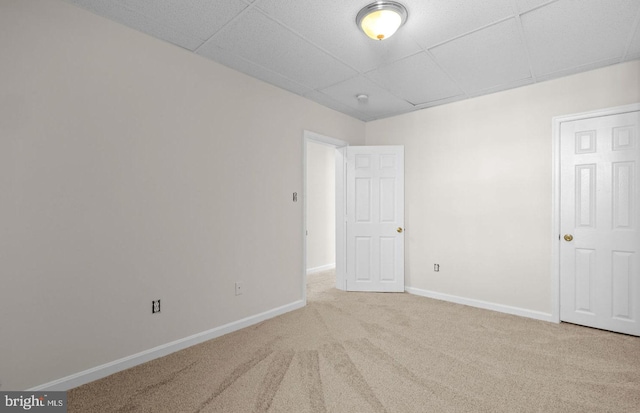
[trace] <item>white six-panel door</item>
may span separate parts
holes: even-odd
[[[561,164],[560,171],[561,194],[560,199],[560,317],[562,321],[629,334],[640,335],[640,218],[639,214],[640,200],[638,184],[640,180],[640,145],[638,131],[640,111],[572,121],[562,123],[560,129]]]
[[[346,251],[346,287],[348,291],[404,292],[404,146],[351,146],[346,149],[347,170],[346,175]]]

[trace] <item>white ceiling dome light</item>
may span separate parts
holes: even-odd
[[[381,40],[386,39],[394,34],[400,26],[401,26],[407,21],[407,10],[402,4],[392,1],[376,1],[360,10],[356,18],[356,23],[369,38],[376,40]]]

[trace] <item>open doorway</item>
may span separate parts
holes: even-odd
[[[307,201],[306,205],[307,215],[306,241],[307,245],[307,262],[306,271],[308,275],[334,269],[336,261],[335,238],[335,149],[329,146],[310,141],[307,144]]]
[[[346,142],[305,131],[303,137],[303,245],[302,296],[305,303],[307,299],[307,271],[321,270],[333,265],[332,260],[316,261],[315,257],[309,261],[307,230],[323,232],[325,241],[327,236],[321,225],[335,227],[335,284],[337,289],[348,291],[401,292],[405,290],[404,277],[404,146],[349,146]],[[309,202],[316,202],[308,198],[309,155],[307,150],[312,144],[328,147],[334,154],[334,212],[333,224],[325,222],[314,230],[308,227]],[[326,188],[320,198],[325,197],[322,208],[331,209],[330,195],[326,195]],[[314,210],[319,206],[313,205]]]
[[[336,165],[340,163],[338,149],[347,146],[346,142],[314,133],[306,130],[303,137],[303,155],[304,189],[303,196],[304,218],[303,229],[304,233],[303,252],[303,298],[306,303],[307,283],[308,277],[318,273],[336,268],[336,263],[340,258],[336,256],[336,246],[340,244],[336,231],[337,214],[336,202],[342,202],[335,180],[340,178]]]

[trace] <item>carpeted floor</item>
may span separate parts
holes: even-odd
[[[566,324],[558,325],[406,294],[348,293],[333,289],[334,276],[331,271],[308,277],[308,305],[304,308],[79,387],[68,392],[69,412],[152,412],[156,413],[197,412],[424,412],[445,413],[516,412],[640,413],[640,338],[633,337]]]

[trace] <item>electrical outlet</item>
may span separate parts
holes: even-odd
[[[152,302],[152,314],[159,313],[161,309],[160,305],[161,303],[160,299],[153,301]]]
[[[438,264],[434,264],[434,270],[435,272],[439,272],[440,268],[440,265]]]
[[[243,283],[241,282],[236,282],[235,285],[235,294],[236,296],[244,294],[243,293]]]

